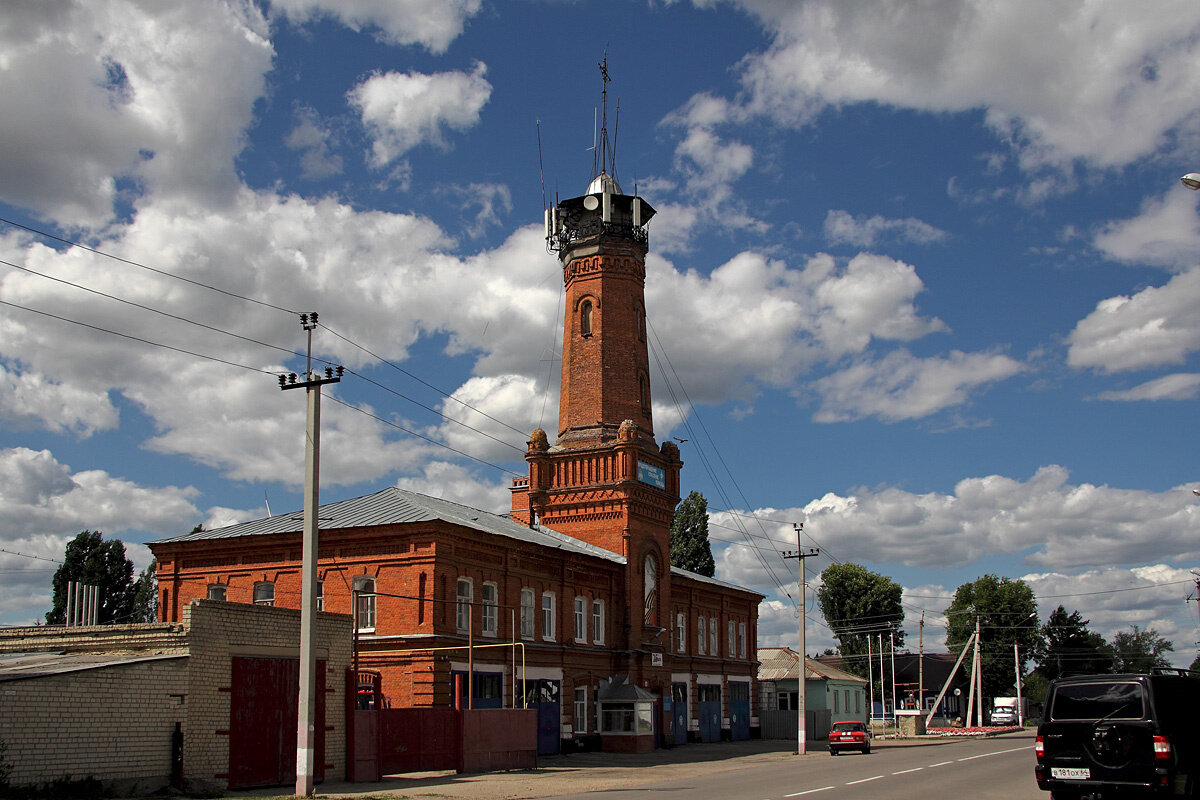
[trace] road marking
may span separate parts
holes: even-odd
[[[896,772],[891,773],[894,776],[896,776],[910,773],[923,770],[923,767],[917,767],[919,768],[914,768]]]
[[[786,795],[783,796],[787,798],[798,797],[828,790],[834,788],[833,786],[826,786]]]
[[[872,777],[849,782],[844,785],[848,786],[855,785],[872,781],[880,779],[884,777],[883,775],[878,775]]]
[[[1022,747],[1012,748],[1005,750],[971,756],[957,759],[957,761],[962,762],[987,757],[1021,751],[1029,749],[1026,745]]]
[[[943,761],[945,762],[940,762],[930,765],[929,764],[929,768],[934,768],[951,764],[955,762],[949,761]]]

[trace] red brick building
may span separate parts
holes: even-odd
[[[653,428],[644,301],[646,225],[656,212],[640,197],[627,195],[604,168],[582,196],[563,201],[547,215],[547,241],[562,263],[566,295],[560,414],[556,441],[537,428],[527,444],[528,477],[513,481],[511,515],[498,515],[395,488],[320,508],[317,606],[326,612],[349,613],[358,591],[358,666],[381,673],[383,698],[392,705],[451,705],[457,675],[475,707],[537,704],[542,721],[542,752],[553,752],[561,741],[603,742],[606,748],[639,750],[658,745],[750,737],[759,593],[670,567],[669,526],[680,497],[680,455],[673,441],[656,445]],[[162,621],[178,621],[183,607],[197,597],[299,607],[301,524],[299,515],[284,515],[155,542]]]

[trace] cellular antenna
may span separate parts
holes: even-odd
[[[594,180],[599,174],[607,174],[616,181],[615,154],[615,148],[610,145],[607,129],[607,86],[611,79],[608,71],[607,48],[602,61],[598,65],[602,78],[602,101],[599,132],[598,137],[594,142],[593,149],[593,166],[591,178]]]

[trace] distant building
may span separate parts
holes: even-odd
[[[321,507],[317,602],[326,611],[348,613],[357,592],[357,666],[382,674],[382,703],[419,706],[450,705],[457,677],[464,703],[477,707],[531,704],[543,715],[541,752],[556,752],[562,743],[639,751],[666,744],[748,738],[752,727],[759,593],[670,567],[669,528],[680,494],[680,452],[674,442],[655,443],[652,417],[644,297],[647,224],[656,212],[644,199],[623,193],[607,155],[607,134],[603,132],[598,151],[600,168],[583,195],[563,201],[547,213],[547,242],[560,257],[566,294],[559,424],[554,444],[542,429],[533,430],[527,445],[528,476],[513,481],[511,514],[505,517],[395,488]],[[291,515],[155,541],[162,620],[176,621],[189,602],[204,597],[294,608],[299,607],[301,521]]]
[[[867,720],[867,681],[841,669],[812,658],[806,658],[805,696],[807,725],[806,738],[821,739],[826,737],[832,723],[845,720]],[[784,648],[759,648],[760,665],[758,672],[761,730],[764,738],[796,738],[798,723],[798,679],[799,657],[796,651]]]

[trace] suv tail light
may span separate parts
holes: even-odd
[[[1168,737],[1157,735],[1153,737],[1154,752],[1156,760],[1171,760],[1172,756],[1172,749]]]
[[[1039,759],[1044,756],[1045,752],[1043,737],[1039,735],[1036,737],[1035,744],[1035,756]],[[1156,744],[1156,752],[1157,750],[1157,742]]]

